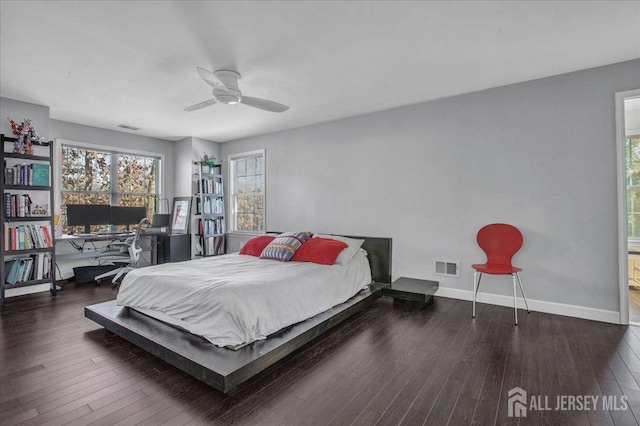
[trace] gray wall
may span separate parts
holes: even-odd
[[[187,137],[174,143],[175,151],[176,186],[175,191],[176,196],[186,196],[193,195],[193,182],[195,169],[194,162],[203,159],[205,153],[214,156],[220,160],[220,144],[215,142],[193,137]]]
[[[526,242],[513,261],[524,269],[523,278],[528,298],[618,312],[619,308],[617,241],[616,157],[614,93],[640,87],[640,59],[410,106],[222,144],[222,156],[262,148],[266,148],[267,199],[267,230],[295,230],[392,237],[394,246],[393,275],[439,280],[442,288],[472,290],[472,264],[485,260],[474,239],[479,228],[490,222],[508,222],[522,230]],[[433,276],[434,259],[461,261],[461,278]],[[483,280],[483,292],[511,295],[510,279],[490,276]],[[237,248],[238,240],[232,236],[230,246]]]

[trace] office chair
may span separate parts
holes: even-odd
[[[477,240],[478,244],[485,253],[487,257],[486,263],[482,264],[475,264],[471,265],[474,270],[474,279],[473,310],[472,315],[475,319],[475,308],[477,293],[483,273],[495,275],[509,275],[513,276],[514,297],[515,325],[518,326],[517,313],[516,280],[520,287],[525,303],[528,312],[530,312],[526,298],[520,278],[518,274],[522,269],[512,265],[511,260],[513,256],[522,246],[524,240],[520,232],[516,227],[506,224],[496,223],[487,225],[480,229],[477,235]]]
[[[140,254],[143,249],[138,245],[142,227],[148,220],[144,217],[139,223],[138,227],[134,235],[128,238],[125,242],[129,256],[106,256],[102,258],[98,258],[99,261],[106,260],[114,263],[114,266],[118,266],[120,267],[99,275],[93,279],[97,282],[104,278],[114,275],[111,286],[116,287],[121,276],[139,267]]]

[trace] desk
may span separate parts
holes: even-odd
[[[143,233],[142,236],[146,235],[155,236],[156,241],[154,242],[155,250],[152,250],[152,263],[157,264],[191,260],[191,238],[190,234],[147,233]]]
[[[93,257],[120,253],[119,249],[110,250],[108,245],[105,247],[97,247],[92,243],[97,242],[107,242],[107,243],[123,241],[134,234],[130,233],[119,233],[117,234],[90,234],[64,235],[55,237],[55,245],[63,242],[68,243],[76,250],[76,252],[60,254],[56,255],[58,259],[84,259]],[[92,247],[85,247],[85,243],[91,243]]]
[[[158,264],[172,262],[182,261],[191,259],[191,242],[189,234],[171,234],[159,232],[142,232],[140,235],[141,239],[146,238],[150,239],[150,248],[144,251],[151,252],[150,264]],[[85,243],[104,242],[108,243],[122,241],[133,235],[133,233],[120,233],[116,234],[88,234],[66,235],[54,238],[56,244],[64,242],[69,243],[78,251],[76,252],[57,255],[60,260],[65,259],[69,260],[93,258],[100,256],[115,254],[120,254],[120,250],[109,250],[108,245],[105,247],[97,247],[92,244],[92,247],[85,247]]]

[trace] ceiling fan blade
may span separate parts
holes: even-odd
[[[187,111],[193,111],[201,109],[207,107],[216,103],[216,100],[212,98],[212,99],[207,100],[194,105],[188,107],[183,110]]]
[[[285,105],[276,102],[254,97],[242,96],[241,103],[268,111],[281,113],[289,109],[289,107]]]
[[[208,70],[201,67],[196,66],[196,69],[201,78],[208,84],[214,88],[219,88],[228,91],[224,84],[215,74]]]

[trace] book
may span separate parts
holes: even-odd
[[[50,166],[49,164],[33,163],[31,166],[31,179],[32,185],[39,186],[49,186]]]
[[[11,236],[11,250],[13,251],[17,250],[18,244],[17,242],[18,238],[18,232],[17,227],[12,227],[10,228]]]
[[[22,277],[24,277],[27,258],[18,258],[8,262],[9,263],[8,268],[10,269],[4,269],[7,271],[5,280],[6,284],[15,285],[16,282],[23,281]]]
[[[43,238],[45,246],[43,247],[53,247],[53,242],[50,235],[48,226],[41,226],[41,229],[43,234]]]
[[[31,258],[25,258],[24,260],[24,264],[19,281],[28,281],[31,277],[31,273],[33,266],[33,259]]]
[[[24,229],[24,235],[25,233],[24,242],[24,250],[28,250],[34,247],[31,232],[30,226],[25,224]]]
[[[24,250],[25,248],[25,234],[24,225],[19,225],[17,228],[17,249],[20,250]]]
[[[22,203],[24,207],[24,217],[28,217],[31,216],[31,211],[32,201],[29,194],[23,194],[21,200]]]
[[[5,261],[5,283],[8,284],[13,285],[16,281],[15,277],[17,272],[18,266],[18,260],[12,260],[8,261]]]
[[[4,213],[6,218],[8,218],[12,217],[11,212],[11,202],[12,202],[10,193],[4,193],[4,207],[5,205]]]
[[[36,225],[31,225],[32,231],[32,235],[34,238],[34,242],[35,248],[42,248],[46,247],[43,242],[40,228]]]

